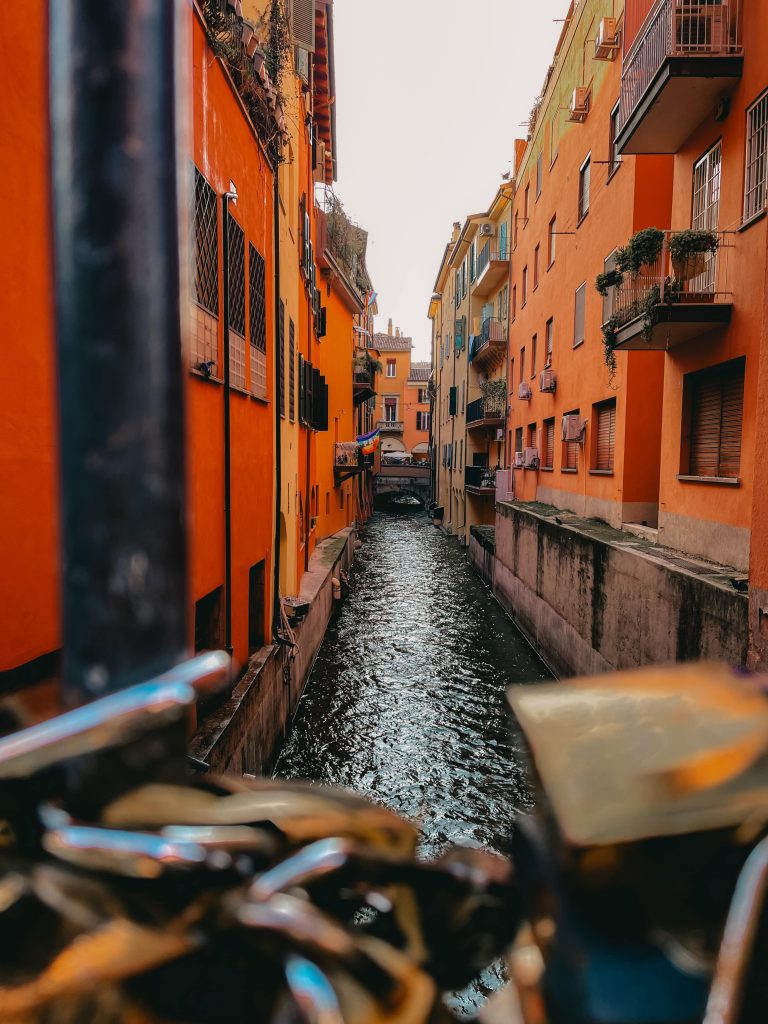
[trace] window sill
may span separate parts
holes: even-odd
[[[575,349],[574,350],[580,347],[584,344],[584,339],[580,340],[582,341],[574,342],[571,349]]]
[[[555,261],[553,259],[548,265],[546,269],[547,271],[548,272],[554,265]]]
[[[223,385],[223,380],[220,378],[213,375],[207,375],[201,371],[194,367],[190,367],[189,372],[195,377],[205,382],[217,385]]]
[[[760,211],[741,224],[737,231],[739,233],[745,231],[754,224],[765,218],[768,213],[768,209],[765,208]]]
[[[603,476],[609,476],[609,477],[614,475],[614,471],[612,470],[590,469],[589,472],[590,475]]]
[[[252,400],[264,406],[267,406],[271,403],[269,397],[265,397],[257,395],[251,394],[250,396]]]
[[[571,474],[575,474],[574,475],[578,473],[578,469],[565,468],[561,468],[561,473]]]
[[[740,486],[740,478],[721,477],[698,476],[683,474],[677,474],[677,480],[686,483],[696,483],[711,484],[725,486],[736,487]]]
[[[554,467],[548,466],[541,466],[539,471],[544,472],[551,473],[554,471]]]
[[[249,391],[238,386],[230,384],[230,391],[231,391],[245,398],[252,397]]]

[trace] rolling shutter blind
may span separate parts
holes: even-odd
[[[578,470],[578,451],[580,446],[578,441],[572,441],[570,442],[564,442],[563,464],[562,469]],[[580,410],[572,410],[564,415],[578,415]]]
[[[740,458],[742,423],[744,378],[743,364],[728,371],[722,371],[716,376],[708,374],[692,381],[691,401],[690,474],[696,476],[721,477],[737,477],[740,469]]]
[[[315,0],[290,0],[291,20],[291,31],[294,44],[310,52],[315,52]]]
[[[606,471],[612,471],[614,467],[615,421],[616,408],[615,401],[601,405],[597,410],[597,426],[596,469]]]
[[[554,456],[554,420],[551,419],[545,422],[544,429],[544,455],[543,466],[547,468],[553,468]]]

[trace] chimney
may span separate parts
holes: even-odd
[[[388,336],[392,337],[393,331],[393,322],[391,318],[389,318],[388,323]]]
[[[396,329],[396,337],[399,338],[400,338],[400,331],[399,327],[397,328]]]

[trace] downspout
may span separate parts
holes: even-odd
[[[274,303],[275,344],[274,353],[275,381],[274,401],[275,413],[275,525],[273,558],[274,570],[273,593],[273,635],[276,635],[281,625],[280,588],[280,521],[282,500],[281,415],[281,389],[285,386],[280,374],[281,339],[279,314],[281,294],[280,262],[279,165],[275,159],[275,167],[273,193],[273,202]]]
[[[224,364],[224,404],[223,408],[224,450],[224,520],[225,542],[225,647],[230,656],[233,652],[232,643],[232,558],[231,513],[231,420],[230,397],[229,278],[229,242],[228,213],[229,199],[235,197],[235,193],[227,192],[222,195],[223,222],[222,227],[223,261],[223,301],[222,305],[224,336],[223,352]]]

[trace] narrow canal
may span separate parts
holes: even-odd
[[[424,855],[435,855],[451,842],[480,846],[507,853],[511,814],[530,800],[518,737],[503,697],[509,683],[550,678],[545,667],[493,600],[456,544],[438,531],[418,505],[404,505],[392,512],[378,512],[363,530],[349,598],[332,623],[297,711],[293,731],[276,768],[277,775],[315,779],[352,788],[420,823]]]

